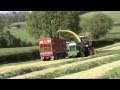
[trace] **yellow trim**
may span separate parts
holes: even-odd
[[[80,37],[72,31],[68,30],[59,30],[56,32],[67,32],[71,34],[76,38],[78,42],[81,42]]]

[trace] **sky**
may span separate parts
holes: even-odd
[[[12,12],[10,11],[0,11],[0,13],[4,14],[5,13]],[[16,12],[18,12],[17,10]],[[30,10],[30,12],[31,12],[31,11]]]
[[[0,13],[8,13],[10,11],[0,11]]]

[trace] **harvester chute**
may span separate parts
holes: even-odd
[[[71,34],[76,38],[78,42],[81,42],[81,40],[79,36],[73,32],[69,30],[59,30],[56,32],[66,32]]]

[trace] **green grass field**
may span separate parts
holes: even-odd
[[[17,78],[38,79],[42,78],[43,79],[50,78],[54,78],[61,77],[67,75],[75,76],[75,78],[78,78],[74,75],[72,74],[77,73],[83,73],[88,70],[93,69],[100,66],[105,65],[116,62],[117,60],[120,64],[120,48],[119,45],[120,44],[113,44],[112,46],[108,45],[107,47],[99,48],[104,51],[101,53],[97,53],[97,54],[86,57],[80,58],[82,57],[76,58],[72,58],[64,59],[49,61],[40,61],[39,59],[34,61],[35,60],[23,62],[13,63],[4,64],[0,65],[0,79],[13,78]],[[38,40],[36,40],[28,34],[28,32],[22,29],[13,29],[8,31],[12,32],[10,33],[13,35],[18,38],[19,38],[24,41],[29,42],[29,41],[34,43]],[[8,54],[11,53],[24,52],[28,52],[32,50],[36,50],[39,49],[39,46],[32,46],[34,47],[29,47],[11,48],[1,48],[0,51],[0,55]],[[107,72],[100,77],[96,77],[99,78],[103,78],[101,79],[108,78],[120,78],[120,68],[113,68],[113,69]],[[111,29],[108,35],[108,36],[116,38],[120,38],[120,26],[114,26],[112,30]],[[113,12],[114,11],[110,12],[111,11],[105,12],[104,10],[104,13],[110,16],[114,19],[114,21],[120,22],[120,12],[117,11]],[[82,15],[82,17],[88,17],[92,16],[92,15],[97,12],[90,12],[92,13],[87,13]],[[90,74],[86,72],[87,76],[91,75]],[[115,47],[119,47],[119,48],[115,49],[114,49]],[[92,73],[92,75],[96,74],[97,73]],[[112,47],[113,49],[114,50],[110,50]],[[112,66],[114,67],[116,64]],[[108,49],[108,51],[105,50]],[[112,34],[115,33],[117,34]],[[100,70],[99,68],[98,71]],[[97,72],[100,73],[102,72]],[[103,69],[105,69],[104,67]],[[95,78],[94,76],[93,78]]]
[[[28,32],[24,29],[9,29],[9,30],[11,33],[13,35],[17,38],[19,38],[23,41],[30,42],[34,43],[38,41],[33,37],[30,36]]]
[[[54,78],[61,77],[67,75],[71,75],[75,73],[81,73],[88,70],[93,69],[97,67],[99,67],[103,65],[113,63],[117,61],[119,62],[120,55],[120,50],[113,50],[115,51],[110,51],[97,54],[89,56],[90,57],[86,57],[80,58],[82,57],[76,58],[72,58],[64,59],[49,61],[40,61],[39,59],[37,60],[23,62],[13,63],[4,64],[0,65],[0,79],[13,78],[21,78],[34,79],[38,79],[43,78],[41,79]],[[35,48],[38,49],[38,47],[30,47],[28,48],[23,48],[22,52],[23,51],[26,51],[32,49],[32,48],[35,49]],[[109,45],[108,49],[114,48],[116,45],[117,44],[110,46]],[[21,49],[20,47],[18,51],[21,51]],[[6,52],[3,50],[4,53],[8,52],[6,50]],[[13,48],[11,48],[11,51],[13,51]],[[16,51],[18,49],[17,47]],[[10,51],[9,49],[8,51]]]
[[[120,36],[120,26],[113,26],[112,30],[110,30],[110,31],[106,36],[110,38],[118,38],[119,40]]]
[[[113,26],[112,30],[110,30],[111,35],[113,33],[120,34],[120,26]]]
[[[103,13],[110,16],[114,21],[115,22],[119,22],[120,24],[120,11],[102,11]],[[120,26],[113,26],[112,31],[111,29],[109,33],[111,33],[107,35],[108,37],[113,38],[120,38]],[[85,18],[89,18],[94,15],[94,14],[100,12],[98,11],[94,11],[96,12],[91,12],[84,14],[79,17],[81,17],[81,21],[84,21]]]
[[[101,11],[105,14],[108,15],[116,22],[120,22],[120,11]],[[98,11],[94,12],[90,12],[82,15],[80,16],[84,18],[93,16],[96,12],[100,12]]]
[[[25,52],[29,52],[30,51],[39,49],[39,46],[35,46],[31,47],[23,47],[11,48],[0,48],[0,55],[2,55],[14,53]]]

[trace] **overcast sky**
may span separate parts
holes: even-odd
[[[10,11],[0,11],[0,13],[8,13]]]
[[[4,13],[2,14],[10,12],[12,11],[10,11],[0,11],[0,13]],[[17,10],[16,12],[18,12]],[[31,12],[31,11],[30,10],[30,12]]]

